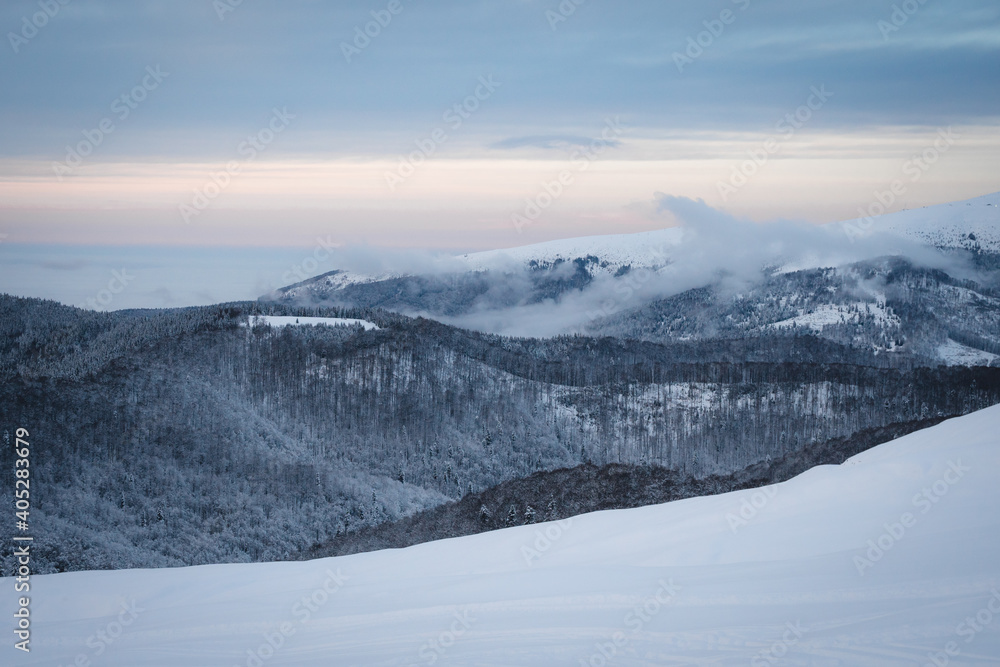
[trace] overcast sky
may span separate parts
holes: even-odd
[[[893,205],[894,209],[960,199],[999,190],[1000,6],[995,0],[821,0],[716,0],[701,2],[575,0],[415,0],[352,2],[240,0],[37,0],[0,3],[0,231],[9,243],[313,246],[317,236],[399,247],[481,249],[584,234],[638,231],[673,224],[655,204],[663,194],[704,199],[711,206],[756,220],[783,218],[822,222],[853,217],[950,127],[952,139]]]

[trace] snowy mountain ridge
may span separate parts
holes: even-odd
[[[472,272],[509,268],[513,266],[548,265],[590,257],[596,258],[594,273],[612,275],[626,267],[656,269],[670,263],[672,250],[683,244],[687,232],[682,226],[643,232],[566,238],[522,246],[456,255],[447,265],[449,270],[463,269]],[[830,223],[822,227],[831,232],[843,231],[849,238],[861,240],[876,233],[895,235],[915,242],[940,248],[967,249],[1000,254],[1000,192],[967,200],[890,213],[875,217]],[[393,271],[370,275],[339,269],[314,279],[330,290],[339,290],[351,285],[364,284],[407,276]],[[801,265],[797,269],[814,267]]]
[[[874,218],[861,219],[836,224],[846,229],[895,234],[933,247],[973,250],[995,254],[1000,252],[1000,193],[993,193],[971,199],[885,214]]]
[[[667,228],[653,231],[625,234],[599,235],[562,239],[506,249],[477,252],[457,256],[473,270],[486,270],[508,262],[526,265],[533,263],[545,265],[560,261],[571,262],[576,258],[596,257],[599,261],[597,269],[603,273],[612,275],[624,267],[641,268],[658,268],[670,262],[669,251],[683,242],[684,232],[683,228]]]
[[[424,273],[367,275],[339,271],[287,288],[267,299],[287,305],[381,308],[414,316],[430,317],[455,326],[504,335],[538,337],[572,334],[637,338],[654,342],[754,336],[766,331],[795,336],[805,332],[857,348],[915,356],[923,363],[991,364],[1000,356],[1000,310],[996,269],[1000,268],[1000,197],[999,193],[964,201],[891,214],[875,219],[814,226],[779,223],[755,226],[690,200],[671,199],[686,226],[633,234],[582,237],[458,256],[424,267]]]
[[[829,230],[852,229],[859,238],[876,233],[892,234],[934,247],[971,249],[977,247],[985,252],[1000,253],[1000,191],[964,201],[952,202],[890,213],[875,217],[831,223],[822,226]],[[634,268],[658,268],[669,262],[669,250],[682,244],[685,239],[685,228],[674,227],[645,232],[568,238],[506,249],[477,252],[458,256],[474,270],[489,268],[502,258],[524,263],[551,263],[559,260],[568,261],[581,257],[594,256],[614,269],[626,266]]]

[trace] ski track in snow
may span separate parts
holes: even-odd
[[[598,512],[562,522],[527,526],[393,550],[305,562],[222,565],[153,570],[71,573],[31,577],[31,654],[15,651],[9,628],[1,660],[3,665],[98,665],[131,667],[167,666],[456,665],[632,665],[925,665],[949,646],[960,651],[948,664],[1000,665],[1000,489],[994,474],[1000,467],[1000,405],[898,439],[858,455],[841,466],[821,466],[767,490],[743,491],[629,510]],[[12,624],[14,580],[2,579],[0,613]],[[135,620],[122,627],[123,606],[136,603]],[[965,620],[980,614],[977,632]]]

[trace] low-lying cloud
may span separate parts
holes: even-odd
[[[600,275],[582,289],[570,289],[555,297],[538,300],[530,269],[501,252],[490,253],[487,261],[426,252],[382,250],[366,246],[338,250],[332,266],[371,276],[457,276],[475,270],[489,269],[480,275],[492,283],[465,313],[446,317],[440,313],[412,311],[406,314],[430,317],[461,327],[508,335],[538,337],[584,332],[601,319],[689,290],[711,285],[725,294],[736,294],[751,287],[774,272],[837,266],[879,257],[901,255],[919,266],[942,269],[961,277],[971,277],[971,270],[957,258],[894,234],[875,232],[861,239],[853,239],[838,225],[817,225],[787,220],[758,223],[710,207],[703,201],[657,193],[652,208],[665,224],[678,225],[683,232],[666,240],[660,248],[636,247],[637,254],[661,258],[652,265],[634,265],[623,276]],[[551,280],[569,280],[577,267],[569,260],[545,276]]]
[[[757,223],[712,208],[703,201],[657,193],[656,210],[683,227],[682,241],[659,249],[664,258],[663,266],[635,269],[624,276],[599,278],[582,290],[568,293],[558,299],[497,310],[487,306],[461,316],[447,319],[450,324],[479,330],[511,335],[541,337],[586,331],[595,321],[689,290],[712,285],[726,293],[738,293],[761,281],[773,270],[787,271],[821,267],[833,267],[889,255],[901,255],[917,265],[945,270],[964,277],[971,276],[969,268],[956,258],[896,235],[875,233],[855,242],[837,225],[821,226],[786,220]]]

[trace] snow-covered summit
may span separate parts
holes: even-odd
[[[688,238],[687,230],[681,226],[645,232],[567,238],[509,248],[468,253],[445,259],[434,273],[479,272],[492,269],[505,270],[514,267],[550,267],[560,262],[571,262],[578,259],[588,260],[587,270],[592,276],[613,275],[627,267],[658,269],[672,262],[676,251]],[[940,248],[962,248],[1000,254],[1000,192],[972,199],[897,212],[875,217],[834,223],[825,226],[832,231],[841,226],[854,239],[877,233],[901,236],[911,241]],[[368,275],[339,269],[283,291],[285,298],[332,293],[353,286],[406,277],[411,273],[389,272]],[[802,265],[797,258],[786,258],[790,267],[803,268],[809,264]]]
[[[860,236],[875,231],[898,235],[914,241],[936,247],[977,249],[1000,254],[1000,192],[962,201],[945,203],[849,221],[831,223],[830,227],[853,225]],[[459,256],[473,270],[486,267],[503,258],[524,263],[535,261],[540,263],[594,256],[612,266],[659,267],[669,262],[671,251],[685,241],[685,228],[675,227],[647,232],[567,238],[511,248],[471,253]]]
[[[457,257],[472,270],[480,270],[502,265],[506,262],[552,264],[560,260],[569,261],[580,258],[594,257],[598,259],[598,270],[613,273],[625,266],[633,268],[657,268],[669,263],[671,251],[682,242],[684,235],[683,228],[666,228],[659,230],[627,234],[597,235],[556,240],[506,249],[485,251],[461,255]]]
[[[975,249],[992,253],[1000,253],[1000,192],[966,200],[901,211],[839,224],[854,225],[860,230],[896,234],[917,242],[936,247]]]

